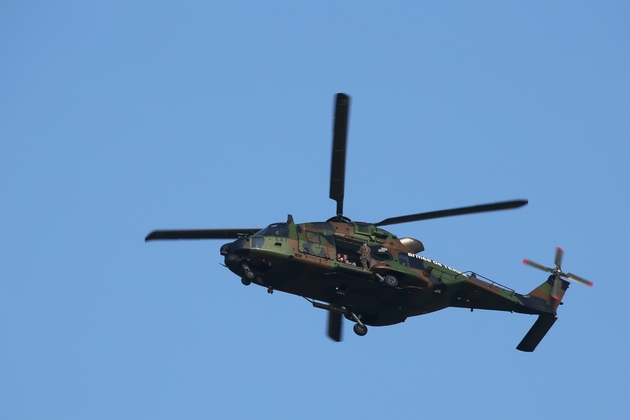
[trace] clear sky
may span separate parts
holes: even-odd
[[[135,418],[512,418],[625,418],[629,410],[630,336],[627,275],[630,160],[630,7],[628,2],[393,2],[321,0],[307,5],[296,1],[230,2],[2,2],[0,8],[0,419]],[[333,99],[338,91],[352,95],[344,213],[353,220],[374,221],[405,214],[521,198],[530,200],[522,209],[390,226],[392,233],[422,239],[426,256],[463,271],[472,270],[525,294],[546,279],[546,274],[522,265],[523,257],[551,266],[556,245],[566,249],[563,268],[595,282],[593,289],[573,283],[559,311],[559,320],[533,354],[514,350],[536,318],[518,314],[450,309],[419,317],[391,327],[372,327],[366,337],[356,337],[346,321],[344,342],[336,344],[324,336],[326,313],[298,297],[245,286],[221,264],[220,241],[143,242],[151,229],[262,227],[292,214],[297,222],[325,220],[336,212],[328,196]]]

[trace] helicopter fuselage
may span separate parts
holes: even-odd
[[[335,308],[343,308],[360,316],[363,323],[376,326],[392,325],[403,321],[408,317],[424,314],[453,306],[490,309],[534,313],[520,301],[518,293],[493,283],[485,282],[472,273],[464,273],[433,260],[418,255],[394,235],[371,224],[346,222],[322,222],[295,224],[290,216],[288,223],[275,223],[252,235],[238,239],[221,247],[226,266],[241,278],[244,284],[254,283],[271,291],[276,290],[304,297],[313,301],[325,302]],[[499,305],[471,300],[467,286],[474,282],[496,295]],[[369,249],[369,256],[360,252],[364,243]],[[488,301],[488,295],[484,294],[482,299]],[[361,256],[366,262],[362,265]]]

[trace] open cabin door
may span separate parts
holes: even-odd
[[[361,266],[359,258],[360,257],[359,250],[363,242],[343,236],[339,235],[335,235],[336,252],[342,256],[343,260],[360,267]]]

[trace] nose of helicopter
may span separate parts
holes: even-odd
[[[250,249],[249,242],[247,238],[240,238],[235,241],[230,243],[224,244],[220,249],[220,253],[224,256],[225,260],[225,265],[231,269],[236,268],[240,268],[242,260],[246,256]]]

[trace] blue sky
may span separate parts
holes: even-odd
[[[624,268],[628,253],[630,99],[630,8],[626,2],[424,2],[322,1],[307,5],[285,2],[210,4],[203,2],[62,2],[4,2],[0,11],[0,418],[319,418],[326,416],[353,418],[491,418],[502,417],[620,418],[628,411],[629,333]],[[551,266],[556,245],[566,249],[563,268],[595,282],[593,289],[572,284],[559,311],[559,320],[533,354],[514,350],[536,318],[517,314],[449,309],[355,336],[346,322],[344,343],[334,343],[324,336],[326,314],[298,297],[245,286],[221,264],[220,241],[143,243],[144,235],[156,228],[262,227],[292,214],[297,222],[324,220],[333,215],[336,204],[328,198],[333,97],[338,91],[352,95],[344,213],[354,220],[377,221],[386,217],[526,197],[530,204],[522,209],[390,226],[394,234],[422,239],[426,256],[463,271],[472,270],[524,293],[545,281],[545,274],[520,264],[524,257]]]

